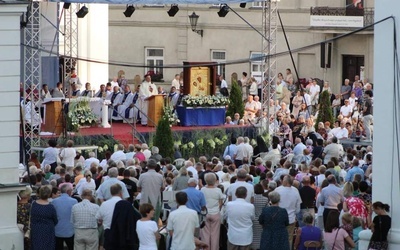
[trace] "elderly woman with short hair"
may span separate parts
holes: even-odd
[[[271,191],[269,195],[270,206],[264,208],[259,218],[259,223],[263,226],[263,230],[261,238],[260,250],[273,250],[290,249],[289,247],[288,232],[286,228],[289,223],[288,213],[287,213],[286,209],[279,207],[280,198],[280,194],[275,191]]]
[[[42,186],[39,190],[39,199],[33,202],[31,206],[30,218],[31,234],[31,250],[40,249],[55,249],[55,226],[58,222],[57,215],[56,211],[54,207],[48,200],[50,198],[52,189],[48,186]]]
[[[174,191],[179,191],[187,188],[188,186],[188,181],[190,177],[189,178],[188,172],[186,167],[182,167],[179,171],[179,176],[174,179],[174,181],[172,189]]]
[[[207,173],[204,177],[207,185],[202,188],[201,191],[204,195],[206,201],[207,213],[205,222],[205,226],[200,230],[200,234],[202,241],[208,245],[210,249],[219,249],[219,240],[221,220],[220,215],[220,210],[222,206],[223,202],[224,196],[220,188],[217,187],[216,184],[217,179],[215,173]]]
[[[308,245],[311,247],[306,247],[305,244],[308,240],[309,241],[319,242],[319,246],[322,246],[322,232],[319,228],[314,226],[314,218],[312,214],[308,213],[305,213],[303,217],[303,223],[306,225],[297,229],[297,234],[294,245],[296,249],[300,250],[313,249],[318,249],[321,247],[316,247],[316,245]]]
[[[27,185],[26,189],[19,192],[19,199],[17,205],[17,223],[20,228],[23,232],[24,235],[28,230],[30,225],[29,224],[30,211],[31,205],[29,202],[32,193],[32,189],[28,186]],[[28,237],[24,237],[24,250],[29,249],[30,240]]]

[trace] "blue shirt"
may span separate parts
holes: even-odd
[[[126,199],[130,197],[125,184],[121,181],[119,180],[115,177],[110,177],[110,178],[106,180],[101,184],[96,192],[96,197],[99,199],[107,200],[111,198],[112,196],[110,191],[110,187],[115,184],[118,183],[122,188],[123,199]]]
[[[181,191],[187,192],[186,193],[188,197],[188,200],[186,204],[187,207],[194,210],[199,213],[201,212],[202,207],[206,207],[206,203],[204,195],[202,192],[193,187],[189,187]]]
[[[72,209],[73,205],[77,204],[77,200],[72,198],[67,194],[63,193],[61,196],[53,200],[52,203],[55,208],[57,215],[58,222],[55,227],[55,236],[57,237],[68,238],[73,236],[74,234],[74,227],[72,222],[71,224],[71,219]]]
[[[353,181],[353,179],[356,174],[360,174],[363,181],[364,179],[364,172],[361,168],[357,166],[353,166],[348,172],[345,178],[345,180],[346,182],[351,181]]]
[[[235,144],[232,144],[228,145],[225,149],[223,156],[225,158],[228,154],[231,158],[232,160],[233,158],[233,156],[237,146]]]

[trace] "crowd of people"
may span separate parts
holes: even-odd
[[[29,173],[21,174],[22,182],[31,184],[19,194],[17,220],[25,234],[25,249],[63,249],[65,244],[69,249],[180,249],[318,249],[358,249],[358,232],[369,227],[373,232],[370,244],[370,249],[387,249],[387,236],[392,223],[388,214],[389,206],[380,202],[372,203],[372,146],[359,149],[348,148],[344,149],[336,137],[314,146],[312,142],[304,144],[298,136],[293,146],[289,140],[282,142],[275,136],[269,148],[260,136],[255,147],[249,144],[249,138],[235,137],[222,153],[210,159],[205,157],[182,159],[183,164],[175,164],[170,158],[162,158],[157,147],[150,148],[146,145],[132,145],[125,151],[123,145],[118,145],[117,150],[105,159],[97,159],[93,152],[85,160],[74,148],[70,140],[65,148],[57,148],[55,141],[49,140],[49,146],[43,153],[44,159],[42,163],[35,161],[29,162]],[[175,204],[171,206],[171,200],[164,202],[169,191]]]

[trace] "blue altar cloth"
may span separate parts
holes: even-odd
[[[206,108],[198,107],[194,108],[192,107],[188,107],[178,106],[177,109],[178,117],[182,126],[212,126],[223,125],[225,122],[225,117],[226,111],[225,107],[204,107]]]

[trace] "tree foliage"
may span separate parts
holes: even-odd
[[[239,113],[241,117],[243,116],[244,112],[244,104],[242,98],[242,91],[236,80],[233,80],[232,83],[230,95],[229,97],[230,101],[227,112],[227,116],[231,116],[233,119],[233,117],[235,113]]]
[[[334,124],[334,120],[332,108],[331,106],[330,95],[328,91],[323,91],[321,94],[320,99],[319,110],[318,114],[317,121],[315,124],[315,128],[317,132],[318,128],[318,123],[321,122],[326,123],[324,122],[329,121],[332,126]]]
[[[174,142],[170,125],[167,117],[163,116],[162,116],[158,123],[156,133],[153,144],[159,148],[159,154],[163,157],[169,157],[173,160],[174,152],[174,148],[173,150]]]

